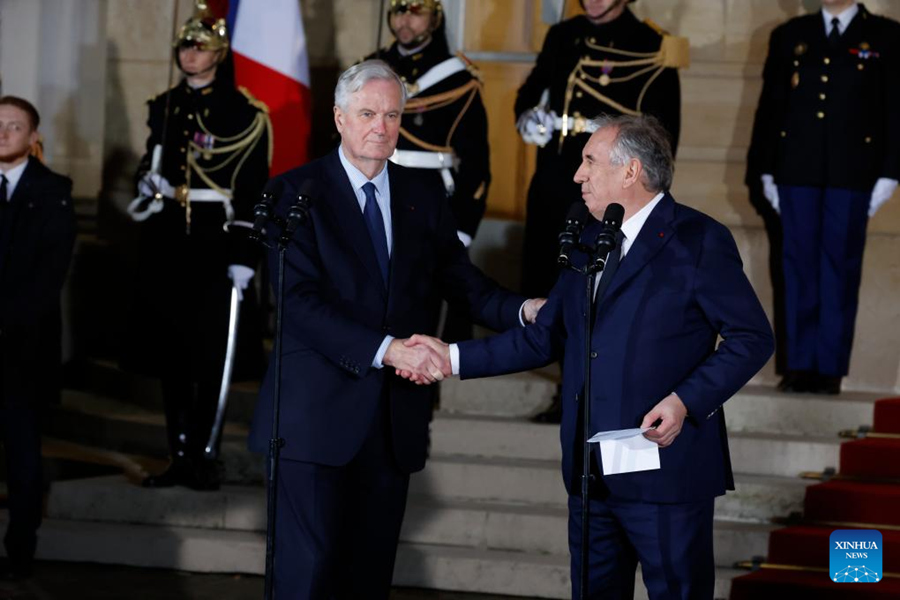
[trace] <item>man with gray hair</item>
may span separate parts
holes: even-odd
[[[672,154],[665,131],[653,117],[618,116],[596,119],[597,129],[582,150],[582,162],[574,177],[589,212],[599,220],[611,203],[619,203],[625,210],[620,236],[595,287],[592,307],[585,306],[585,275],[569,269],[561,274],[535,324],[490,338],[446,346],[426,336],[414,336],[411,342],[427,345],[451,362],[453,373],[465,378],[485,377],[541,367],[564,357],[561,434],[564,482],[569,493],[569,530],[573,598],[580,598],[582,432],[585,353],[585,311],[593,310],[590,340],[591,397],[590,432],[639,428],[658,446],[659,468],[608,473],[598,443],[590,454],[589,599],[632,598],[638,561],[651,599],[713,599],[715,573],[712,544],[714,498],[734,488],[722,407],[766,362],[774,349],[770,325],[746,276],[734,241],[728,229],[704,214],[675,202],[668,190],[673,172]],[[596,221],[583,229],[582,244],[592,244],[602,227]],[[573,266],[582,267],[589,257],[574,255]]]
[[[460,241],[439,175],[386,162],[396,148],[406,92],[398,76],[382,61],[365,61],[343,72],[335,91],[334,121],[341,138],[340,147],[328,155],[273,179],[268,188],[280,198],[276,212],[284,216],[300,192],[314,200],[307,221],[296,230],[286,254],[284,293],[283,373],[281,383],[280,436],[284,438],[278,481],[274,584],[277,599],[387,599],[410,474],[424,468],[434,389],[416,385],[398,376],[398,371],[434,383],[451,370],[431,348],[403,343],[413,333],[433,330],[443,297],[465,305],[476,321],[498,331],[532,322],[542,302],[523,298],[499,287],[471,264]],[[264,453],[272,430],[274,373],[271,368],[264,381],[250,436],[250,448]]]

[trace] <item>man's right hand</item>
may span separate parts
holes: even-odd
[[[139,195],[148,198],[154,197],[157,192],[166,197],[173,198],[175,194],[173,186],[161,175],[157,173],[151,173],[147,172],[138,182],[138,189]]]
[[[429,384],[442,380],[451,374],[449,351],[445,354],[437,352],[433,345],[418,343],[410,343],[411,340],[393,339],[389,345],[382,360],[383,364],[394,368],[397,374],[418,384]]]
[[[556,115],[553,111],[547,112],[540,107],[528,110],[521,114],[517,122],[517,129],[525,142],[543,147],[549,142],[553,135]]]
[[[761,178],[763,186],[763,193],[765,197],[769,202],[777,214],[780,214],[780,205],[777,185],[775,184],[773,175],[769,174],[763,174]]]

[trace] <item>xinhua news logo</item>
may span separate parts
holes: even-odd
[[[830,537],[830,578],[836,583],[874,583],[880,581],[883,575],[882,568],[882,534],[876,530],[834,530]]]

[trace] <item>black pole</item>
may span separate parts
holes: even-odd
[[[276,308],[276,325],[274,351],[274,388],[272,436],[269,445],[269,451],[267,497],[267,523],[266,542],[265,587],[264,596],[265,600],[274,600],[274,565],[276,512],[277,500],[277,481],[280,450],[285,441],[279,437],[279,423],[281,378],[282,338],[283,330],[284,272],[286,244],[278,243],[278,278]]]
[[[582,475],[581,486],[582,503],[581,534],[580,600],[585,600],[589,598],[588,590],[589,584],[589,524],[590,508],[589,503],[590,475],[590,464],[591,460],[590,445],[588,441],[591,436],[590,419],[591,389],[591,340],[593,316],[593,299],[596,271],[592,266],[594,261],[589,260],[585,266],[586,274],[586,310],[584,314],[584,383],[582,403],[583,421]]]

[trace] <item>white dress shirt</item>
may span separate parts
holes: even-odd
[[[17,185],[21,177],[29,162],[30,158],[28,158],[20,164],[4,172],[0,168],[0,174],[6,175],[7,183],[7,201],[11,201],[12,198]]]
[[[859,10],[859,5],[855,2],[850,6],[839,14],[832,14],[823,7],[821,12],[824,20],[826,37],[831,34],[832,26],[832,20],[837,17],[839,21],[837,27],[842,36]]]

